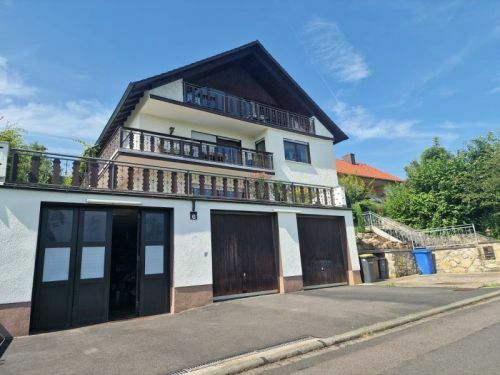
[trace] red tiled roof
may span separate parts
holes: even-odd
[[[347,162],[343,160],[336,160],[336,165],[337,173],[343,174],[354,175],[361,177],[386,180],[391,181],[395,181],[399,182],[403,180],[395,176],[368,165],[360,163],[352,164]]]

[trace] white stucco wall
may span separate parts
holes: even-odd
[[[300,183],[322,185],[334,187],[338,185],[338,181],[335,166],[334,151],[332,141],[272,128],[263,128],[262,132],[255,136],[249,136],[237,132],[237,128],[233,131],[226,131],[222,132],[192,123],[187,123],[138,112],[128,123],[129,127],[168,134],[170,127],[175,127],[174,135],[184,137],[191,138],[194,131],[216,135],[241,140],[243,148],[255,149],[255,142],[264,138],[266,143],[266,151],[273,153],[274,168],[275,174],[271,179]],[[284,139],[306,142],[309,144],[311,164],[285,160],[284,145]]]
[[[265,134],[266,150],[273,153],[274,164],[275,168],[275,179],[300,183],[320,185],[324,185],[333,187],[338,185],[337,174],[335,168],[333,148],[332,141],[289,132],[288,131],[269,128]],[[311,163],[303,163],[285,160],[284,143],[285,139],[295,141],[306,142],[309,144]]]
[[[183,79],[178,80],[174,81],[159,87],[155,88],[150,91],[151,94],[160,96],[174,100],[183,101]]]
[[[279,233],[280,255],[282,271],[284,277],[297,276],[302,274],[300,251],[298,232],[298,227],[296,214],[297,210],[283,209],[278,211],[277,215],[278,217]]]
[[[212,284],[212,263],[210,223],[210,209],[224,210],[266,212],[277,212],[278,217],[280,249],[284,276],[293,276],[301,274],[296,217],[296,213],[316,215],[341,216],[345,217],[352,269],[359,270],[355,237],[351,211],[338,209],[300,208],[291,208],[292,212],[283,212],[284,208],[279,206],[220,202],[196,201],[198,220],[190,220],[191,202],[187,200],[180,200],[104,194],[66,193],[62,192],[4,188],[0,188],[0,304],[31,301],[41,202],[75,203],[86,204],[88,199],[95,199],[113,201],[117,200],[134,203],[140,202],[142,207],[158,207],[173,208],[174,216],[173,287]]]

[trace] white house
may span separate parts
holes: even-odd
[[[359,283],[360,275],[351,210],[346,208],[343,190],[338,185],[333,145],[348,138],[257,41],[161,75],[130,83],[97,141],[100,151],[96,159],[10,149],[2,143],[0,162],[0,330],[13,336],[85,325],[123,318],[179,311],[209,304],[217,300],[264,293],[286,293],[312,287]]]

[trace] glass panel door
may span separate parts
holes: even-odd
[[[76,271],[72,326],[78,326],[108,321],[109,305],[109,279],[111,247],[111,233],[112,217],[109,209],[91,208],[81,208],[79,215],[79,231],[77,248]]]
[[[53,207],[42,207],[39,242],[36,265],[31,326],[31,331],[46,331],[71,327],[71,311],[73,302],[74,268],[76,252],[78,209],[74,208],[51,206]]]
[[[168,281],[169,277],[168,266],[169,216],[165,211],[153,210],[142,210],[141,215],[140,263],[139,264],[140,271],[139,286],[140,291],[139,300],[139,315],[147,315],[163,313],[169,311],[169,292]]]

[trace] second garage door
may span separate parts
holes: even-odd
[[[215,212],[211,214],[212,238],[213,289],[214,297],[218,297],[242,294],[277,290],[277,266],[272,214],[253,213]]]
[[[344,218],[316,216],[297,216],[301,261],[304,287],[329,284],[344,283],[347,281],[346,276],[346,271],[342,232],[344,227],[342,220]]]

